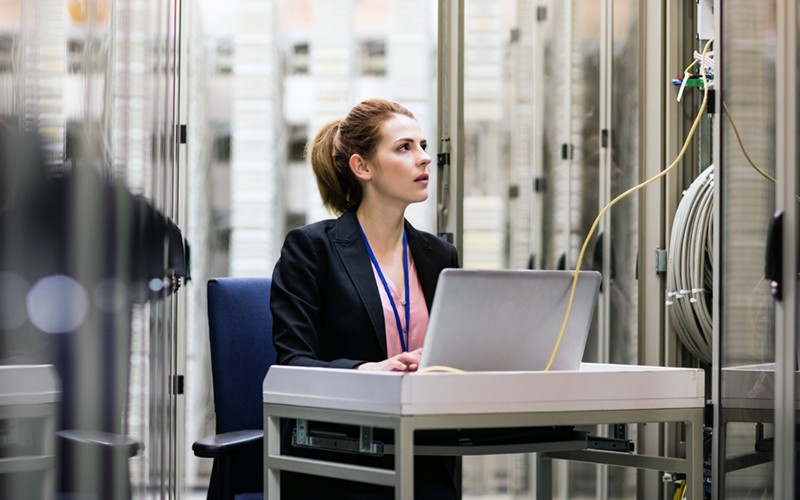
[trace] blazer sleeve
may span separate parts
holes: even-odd
[[[284,365],[341,368],[354,368],[364,360],[339,359],[323,360],[320,334],[322,330],[321,317],[322,308],[320,291],[326,286],[325,279],[328,274],[327,261],[324,257],[324,248],[317,247],[304,229],[294,229],[287,235],[281,254],[273,273],[270,306],[273,318],[273,341],[278,356],[277,363]]]

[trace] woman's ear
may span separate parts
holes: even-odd
[[[349,166],[351,170],[358,179],[365,182],[370,180],[372,172],[368,163],[361,155],[357,154],[352,154],[349,160]]]

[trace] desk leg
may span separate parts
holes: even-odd
[[[414,430],[409,419],[401,418],[398,426],[395,431],[395,500],[412,500],[414,493]]]
[[[278,417],[265,415],[265,424],[266,432],[265,436],[264,457],[265,476],[264,479],[264,499],[275,500],[280,500],[280,470],[271,468],[270,465],[270,455],[280,455],[280,418]]]
[[[548,500],[552,499],[552,468],[553,460],[545,457],[543,453],[534,453],[536,466],[535,473],[535,478],[536,500]]]
[[[694,414],[694,418],[687,423],[686,456],[688,463],[688,471],[686,475],[687,485],[689,492],[687,496],[687,500],[703,500],[703,490],[704,484],[703,467],[703,430],[704,422],[702,410]]]

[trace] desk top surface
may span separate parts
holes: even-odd
[[[60,401],[60,385],[52,365],[2,365],[0,369],[0,406],[13,405],[25,405],[54,403]]]
[[[764,363],[729,367],[722,369],[721,400],[724,408],[750,409],[774,409],[776,393],[775,386],[775,363]],[[800,372],[795,372],[795,401],[798,408],[800,408]]]
[[[584,363],[579,371],[491,372],[448,373],[436,372],[407,374],[384,372],[364,372],[356,370],[278,366],[271,367],[263,383],[263,399],[265,403],[402,415],[461,414],[606,410],[701,408],[705,405],[703,370],[696,369]]]

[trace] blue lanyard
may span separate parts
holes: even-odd
[[[409,276],[408,257],[408,249],[406,233],[403,233],[403,258],[404,274],[405,296],[405,314],[406,326],[403,328],[397,308],[390,289],[376,258],[371,248],[365,233],[359,224],[360,229],[370,258],[381,280],[393,310],[395,318],[402,351],[408,352],[408,334],[410,311]]]

